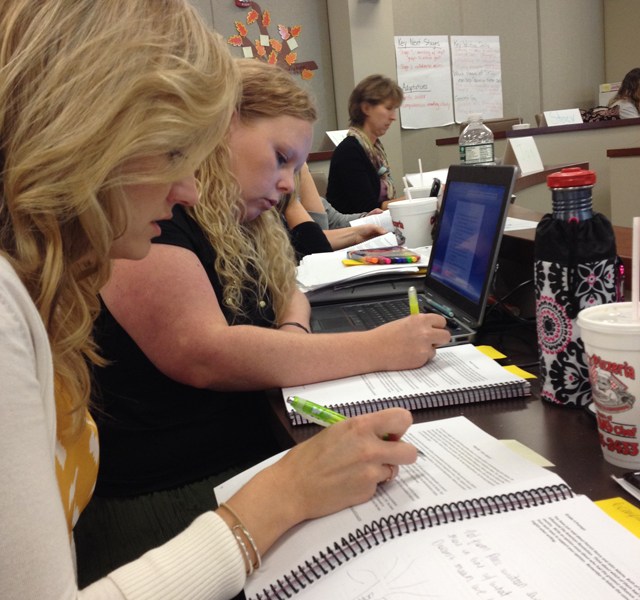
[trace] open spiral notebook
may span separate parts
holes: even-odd
[[[575,494],[559,476],[524,458],[462,416],[413,425],[403,438],[417,446],[422,453],[415,464],[402,467],[396,480],[381,485],[370,501],[322,518],[302,523],[282,537],[264,558],[262,567],[247,581],[245,592],[248,600],[289,598],[334,600],[443,598],[461,600],[491,599],[576,598],[583,600],[627,600],[640,598],[640,575],[636,564],[640,551],[640,540],[585,497]],[[215,487],[217,502],[225,501],[256,472],[277,459],[279,455]]]
[[[298,396],[342,413],[349,417],[396,406],[412,410],[477,402],[525,397],[530,395],[530,384],[526,379],[502,366],[475,346],[468,344],[438,348],[435,357],[423,366],[412,370],[375,372],[328,381],[286,388],[282,389],[283,401],[290,396]],[[306,420],[285,403],[292,425],[308,424]]]

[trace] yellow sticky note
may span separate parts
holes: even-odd
[[[488,345],[481,345],[476,348],[490,358],[495,360],[502,359],[506,358],[506,356],[493,347]]]
[[[636,536],[640,538],[640,509],[624,499],[619,497],[616,497],[595,502],[602,510]]]
[[[341,263],[345,266],[362,266],[366,264],[366,263],[351,259],[343,259]]]
[[[528,372],[515,365],[508,365],[506,366],[502,367],[511,373],[516,375],[525,379],[532,379],[537,377],[533,374]]]
[[[547,459],[533,450],[516,440],[510,439],[504,439],[499,441],[521,456],[538,465],[544,467],[551,467],[556,466]]]

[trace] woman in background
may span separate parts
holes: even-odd
[[[336,212],[329,204],[329,209],[325,210],[306,162],[296,176],[296,184],[294,193],[286,196],[279,208],[284,216],[298,259],[308,254],[338,250],[361,243],[370,239],[385,234],[386,230],[381,226],[371,223],[350,226],[346,216]],[[329,211],[346,219],[346,223],[336,228],[329,228]],[[352,215],[352,219],[363,217],[365,213]],[[312,211],[306,207],[310,207],[316,209]]]
[[[198,200],[193,171],[224,135],[235,103],[238,77],[223,40],[211,34],[186,0],[13,0],[0,3],[0,471],[3,480],[0,489],[0,598],[7,599],[223,599],[238,594],[260,557],[281,534],[297,523],[369,499],[379,482],[395,475],[397,465],[415,461],[415,448],[401,442],[388,443],[379,438],[386,431],[401,435],[412,420],[406,411],[388,411],[340,423],[300,446],[252,480],[217,511],[206,510],[179,536],[79,592],[75,577],[73,526],[91,495],[97,477],[99,442],[87,409],[91,385],[90,364],[104,365],[92,336],[93,319],[99,310],[98,292],[110,276],[110,258],[140,259],[148,252],[151,238],[159,234],[158,220],[168,218],[174,205],[191,206]]]
[[[241,59],[242,96],[225,144],[209,156],[198,173],[202,199],[195,207],[175,206],[172,220],[162,224],[162,235],[154,241],[149,255],[142,261],[115,261],[112,278],[102,291],[103,307],[95,332],[109,365],[96,370],[95,414],[104,449],[95,497],[79,524],[80,576],[90,581],[117,562],[157,544],[186,526],[195,516],[213,505],[212,487],[275,451],[266,390],[374,371],[418,368],[434,355],[435,347],[449,341],[444,319],[435,315],[413,315],[370,331],[333,334],[309,334],[310,305],[296,286],[294,257],[289,238],[276,207],[282,196],[293,192],[295,175],[308,157],[316,111],[312,99],[286,71],[257,60]],[[100,540],[99,552],[88,553]]]
[[[640,68],[634,68],[627,73],[624,78],[619,89],[614,97],[608,103],[609,107],[619,106],[620,114],[621,119],[640,118]]]
[[[368,212],[377,208],[386,209],[389,201],[396,199],[396,188],[390,172],[387,156],[380,138],[384,135],[397,117],[397,111],[403,100],[403,90],[392,80],[376,73],[365,78],[355,87],[350,96],[348,106],[350,125],[347,135],[333,152],[330,164],[327,189],[327,200],[339,212],[345,213]]]

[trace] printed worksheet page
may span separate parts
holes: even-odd
[[[561,478],[522,457],[463,417],[453,418],[413,425],[404,438],[415,445],[422,453],[415,464],[401,467],[398,477],[387,484],[381,484],[374,498],[368,502],[326,517],[304,523],[288,532],[271,550],[265,558],[262,569],[248,580],[246,590],[248,596],[263,589],[274,577],[278,577],[356,529],[387,516],[415,509],[470,499],[562,484]],[[215,495],[219,502],[225,501],[256,472],[278,457],[274,457],[215,488]]]

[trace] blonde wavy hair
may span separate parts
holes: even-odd
[[[295,259],[289,236],[277,210],[269,210],[250,222],[242,222],[243,206],[240,188],[231,171],[228,147],[221,145],[204,161],[197,175],[201,188],[200,202],[189,211],[203,229],[216,252],[216,269],[224,289],[223,302],[238,319],[246,316],[242,308],[246,303],[257,305],[266,297],[270,298],[274,307],[276,322],[280,320],[295,288]],[[292,76],[282,69],[255,59],[238,59],[243,89],[237,110],[240,120],[245,124],[261,119],[270,119],[285,115],[312,122],[317,118],[315,103],[311,95],[299,86]]]
[[[54,363],[59,438],[76,436],[82,429],[90,393],[90,363],[102,364],[90,332],[99,310],[98,293],[110,275],[109,253],[113,240],[124,232],[127,222],[127,206],[114,191],[124,184],[173,181],[186,165],[180,160],[167,161],[167,170],[161,173],[132,173],[124,168],[133,158],[187,154],[189,162],[202,160],[223,137],[238,97],[238,71],[222,40],[208,28],[186,0],[11,0],[0,5],[0,251],[9,259],[34,300],[48,332]]]

